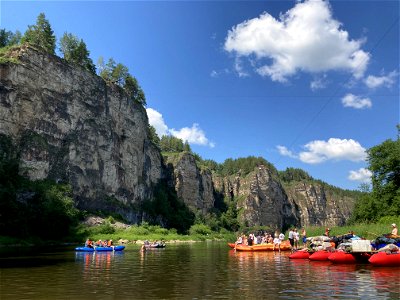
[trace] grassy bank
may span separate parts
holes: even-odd
[[[230,242],[236,240],[236,233],[223,230],[219,232],[212,231],[209,227],[203,224],[194,224],[187,235],[178,234],[175,229],[168,229],[157,226],[145,224],[140,226],[134,225],[119,228],[106,220],[103,224],[95,226],[89,226],[81,225],[68,237],[61,240],[45,240],[35,237],[30,237],[26,239],[0,236],[0,246],[16,245],[17,246],[40,245],[53,245],[69,243],[83,243],[87,237],[93,240],[107,240],[112,239],[116,244],[120,240],[124,240],[124,243],[133,244],[146,240],[153,241],[158,240],[162,240],[166,242],[181,242],[196,241],[217,240]],[[396,217],[384,217],[375,223],[360,223],[352,225],[330,227],[330,232],[331,236],[337,236],[345,234],[350,231],[361,237],[371,240],[383,234],[390,233],[392,223],[400,224],[400,216]],[[321,226],[311,226],[306,228],[308,237],[322,235],[325,231],[325,227]],[[286,237],[288,236],[288,232],[286,232]]]
[[[227,231],[214,232],[204,225],[193,225],[188,235],[178,234],[175,229],[171,229],[161,228],[160,226],[148,225],[146,224],[141,226],[133,225],[127,228],[115,228],[111,226],[111,224],[106,223],[99,226],[88,228],[81,228],[80,236],[88,237],[93,240],[106,239],[111,239],[116,242],[120,240],[126,240],[130,242],[149,240],[149,241],[162,240],[167,242],[184,241],[194,241],[217,240],[224,240],[229,241],[235,239],[235,234]]]

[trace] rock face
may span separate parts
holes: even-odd
[[[119,213],[134,224],[140,222],[143,216],[138,209],[143,202],[152,198],[153,188],[163,179],[169,180],[169,186],[174,188],[178,196],[192,211],[206,214],[224,197],[229,201],[237,201],[240,221],[250,226],[263,225],[278,229],[293,224],[298,226],[343,224],[351,212],[354,199],[336,196],[327,192],[322,185],[299,182],[295,184],[282,186],[276,174],[264,166],[257,167],[251,174],[222,177],[198,167],[194,156],[189,153],[182,153],[163,159],[159,150],[149,140],[148,121],[145,109],[141,105],[130,100],[118,86],[108,85],[100,78],[55,56],[42,53],[30,47],[20,46],[12,54],[19,61],[0,64],[0,137],[11,138],[19,157],[21,173],[34,180],[47,178],[71,183],[78,207],[90,210],[106,210]]]
[[[174,187],[179,198],[183,200],[186,205],[194,212],[199,211],[203,214],[206,214],[210,209],[214,207],[214,190],[211,173],[209,170],[200,170],[197,165],[194,156],[189,153],[184,152],[175,156],[171,157],[166,161],[170,171],[169,177],[170,179],[170,185]]]
[[[289,202],[285,191],[280,183],[265,166],[259,166],[256,170],[245,177],[236,176],[231,179],[227,178],[216,178],[216,185],[218,190],[230,199],[237,198],[237,207],[241,212],[239,216],[241,222],[249,226],[268,226],[272,228],[281,228],[290,224],[295,224],[299,223],[295,209],[292,208],[292,204]]]
[[[354,199],[349,197],[336,195],[331,192],[327,192],[323,186],[319,184],[314,184],[302,182],[298,182],[291,186],[286,188],[289,200],[292,204],[292,207],[298,207],[297,212],[302,226],[318,225],[321,226],[331,226],[344,225],[345,221],[349,219],[354,206]]]
[[[102,79],[77,66],[72,65],[55,56],[41,53],[31,47],[21,46],[12,55],[18,58],[18,63],[0,64],[0,133],[11,137],[20,155],[20,170],[32,180],[47,178],[71,183],[79,207],[87,209],[99,209],[115,207],[115,201],[129,220],[134,221],[138,218],[129,207],[151,197],[151,187],[158,182],[162,175],[161,156],[158,149],[148,140],[148,122],[146,112],[142,106],[128,99],[119,87],[106,85]]]

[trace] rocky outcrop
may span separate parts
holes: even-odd
[[[178,198],[182,199],[187,206],[194,212],[200,211],[202,214],[206,214],[210,209],[214,207],[214,190],[211,173],[209,170],[200,170],[196,163],[195,158],[192,154],[185,152],[173,155],[166,157],[166,163],[169,171],[170,185],[174,187],[177,193]]]
[[[237,203],[237,208],[240,212],[239,216],[241,223],[251,226],[268,226],[272,228],[281,228],[290,224],[295,224],[299,221],[291,204],[288,200],[286,193],[279,181],[266,166],[259,166],[251,173],[244,177],[234,176],[231,178],[222,178],[217,176],[215,179],[216,185],[216,189],[232,200],[236,197]]]
[[[350,197],[336,194],[325,189],[323,185],[316,183],[296,182],[285,189],[292,207],[296,207],[299,218],[302,226],[308,226],[312,225],[317,226],[332,226],[343,225],[350,216],[354,206],[354,199]]]
[[[70,182],[79,207],[87,209],[119,208],[130,221],[135,221],[138,217],[129,207],[151,198],[152,186],[158,182],[162,175],[161,156],[158,149],[148,140],[148,122],[145,110],[141,105],[130,100],[117,85],[109,86],[99,77],[79,67],[67,63],[58,57],[40,52],[30,47],[23,46],[13,51],[12,55],[18,62],[0,64],[0,133],[12,138],[20,157],[20,171],[33,180],[47,178]]]
[[[139,206],[153,197],[153,188],[163,179],[167,180],[178,196],[192,211],[206,214],[223,199],[237,203],[240,221],[248,226],[263,225],[278,229],[290,225],[334,225],[343,224],[350,214],[354,201],[351,197],[339,196],[330,192],[319,183],[301,182],[282,185],[277,175],[266,166],[259,166],[249,174],[222,177],[198,166],[194,157],[191,153],[167,154],[164,163],[159,150],[149,141],[148,122],[146,112],[142,105],[129,99],[120,87],[113,85],[108,85],[99,77],[75,65],[71,65],[58,57],[40,52],[30,47],[22,46],[14,49],[11,55],[15,60],[0,64],[0,137],[11,138],[19,158],[21,173],[34,180],[47,178],[71,184],[78,207],[90,210],[106,210],[119,213],[134,224],[144,219]]]

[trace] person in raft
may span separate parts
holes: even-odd
[[[398,234],[398,229],[395,223],[393,223],[392,226],[393,230],[392,228],[391,234],[392,236],[396,236],[397,238]]]
[[[88,237],[85,243],[85,247],[92,248],[93,248],[93,243]]]

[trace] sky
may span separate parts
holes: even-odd
[[[0,27],[8,30],[25,32],[28,26],[34,24],[39,13],[44,12],[58,40],[66,31],[84,40],[95,64],[100,56],[107,60],[111,58],[127,66],[131,74],[137,78],[146,95],[149,121],[156,129],[159,135],[173,135],[189,142],[193,151],[205,159],[211,159],[221,163],[226,159],[260,155],[281,170],[291,167],[304,169],[313,177],[344,189],[357,189],[370,178],[366,150],[387,140],[398,138],[396,125],[400,123],[399,96],[399,1],[324,1],[320,0],[300,1],[67,1],[2,1],[0,3]]]

